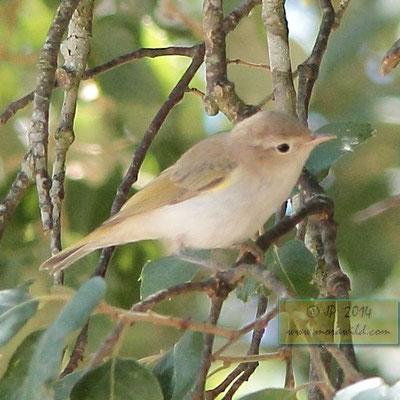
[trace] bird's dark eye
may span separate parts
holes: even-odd
[[[286,153],[290,150],[290,146],[286,143],[281,143],[283,144],[280,144],[276,147],[279,152],[282,153]]]

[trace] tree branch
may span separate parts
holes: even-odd
[[[139,170],[147,152],[154,138],[158,132],[172,108],[182,99],[187,89],[190,82],[202,63],[204,55],[204,46],[198,45],[194,54],[192,63],[171,92],[168,98],[161,107],[151,122],[140,143],[134,153],[133,158],[126,174],[118,189],[111,208],[111,215],[117,213],[128,198],[129,191],[132,185],[137,179]],[[110,247],[102,250],[99,262],[93,275],[98,276],[104,276],[115,247]]]
[[[63,82],[62,88],[64,91],[64,99],[60,114],[59,124],[55,136],[56,141],[55,156],[53,167],[52,183],[50,193],[53,208],[52,217],[51,244],[51,252],[53,256],[61,250],[61,219],[62,201],[64,196],[65,163],[68,150],[74,139],[74,123],[79,85],[86,67],[90,48],[90,41],[92,33],[93,0],[81,0],[70,21],[67,37],[61,47],[61,51],[64,58],[64,64],[59,73],[63,75],[63,79],[58,79],[59,82]],[[63,272],[61,271],[54,275],[54,282],[57,284],[63,284]]]
[[[203,5],[203,28],[205,39],[205,50],[206,80],[207,86],[204,101],[206,112],[210,115],[216,115],[220,109],[233,123],[239,121],[254,113],[258,110],[255,106],[246,105],[237,95],[234,88],[234,84],[230,82],[227,76],[227,67],[225,38],[227,33],[224,27],[222,0],[204,0]]]
[[[238,365],[228,376],[218,387],[220,391],[224,386],[227,387],[226,383],[230,384],[233,379],[236,379],[224,397],[224,399],[231,399],[236,392],[244,382],[246,382],[255,371],[259,364],[259,360],[255,360]],[[250,347],[247,353],[247,357],[256,356],[259,354],[259,348],[265,331],[265,327],[261,327],[253,330]],[[265,315],[268,303],[267,299],[262,293],[259,296],[256,316],[256,320]],[[222,393],[215,389],[213,391],[215,394]]]
[[[327,351],[332,354],[332,355],[336,360],[340,367],[344,372],[346,380],[346,385],[354,383],[362,379],[362,377],[358,371],[354,366],[348,359],[345,353],[339,348],[333,345],[325,345]]]
[[[34,95],[32,116],[29,131],[29,141],[31,150],[36,184],[43,227],[45,231],[51,229],[52,225],[52,207],[49,192],[51,184],[47,169],[48,126],[49,122],[49,114],[50,100],[54,85],[55,79],[55,73],[57,65],[57,57],[61,41],[72,15],[80,0],[63,0],[60,4],[39,55],[37,80],[37,84]]]
[[[140,302],[133,305],[130,309],[130,311],[137,312],[144,312],[153,308],[157,304],[163,301],[182,294],[195,291],[203,292],[207,292],[211,290],[216,290],[218,286],[218,282],[215,278],[211,278],[203,282],[192,282],[180,284],[170,288],[163,290],[152,295]],[[99,347],[86,368],[86,370],[90,370],[96,366],[106,357],[110,354],[113,347],[118,341],[124,328],[127,324],[126,321],[120,321]]]
[[[129,62],[146,57],[149,58],[156,58],[162,56],[184,56],[193,58],[197,50],[197,46],[184,47],[178,46],[169,46],[171,47],[159,48],[142,48],[126,54],[117,57],[105,63],[87,70],[85,72],[83,75],[83,79],[90,79],[99,74],[110,70],[123,65]]]
[[[83,74],[80,80],[85,80],[93,78],[97,74],[103,73],[132,61],[146,57],[150,58],[154,58],[162,56],[174,55],[181,56],[193,57],[194,53],[196,50],[197,46],[186,47],[176,46],[171,46],[164,48],[142,48],[126,54],[116,57],[105,63],[87,70]],[[16,112],[29,104],[34,99],[34,90],[32,92],[13,102],[6,108],[0,116],[0,125],[5,124]],[[57,78],[54,84],[54,89],[63,86],[62,79],[67,78],[64,73],[63,75],[56,77]]]
[[[312,364],[316,373],[315,375],[319,377],[316,382],[324,395],[324,400],[332,400],[335,391],[331,384],[323,362],[320,355],[318,346],[309,345],[308,347],[310,354]]]
[[[135,152],[133,159],[124,179],[118,189],[112,207],[111,213],[112,215],[119,210],[127,199],[128,193],[131,186],[137,178],[137,175],[146,153],[154,138],[171,109],[180,101],[186,91],[191,80],[203,61],[205,48],[203,43],[189,49],[187,48],[182,50],[186,56],[190,51],[192,58],[192,63],[181,79],[172,91],[169,97],[160,109],[145,133],[141,142]],[[157,49],[149,53],[143,49],[139,52],[134,52],[98,67],[96,71],[88,71],[88,78],[93,73],[98,72],[102,72],[108,68],[112,68],[138,56],[139,54],[162,55],[169,53],[177,54],[181,49],[175,48]],[[259,1],[247,1],[229,14],[224,21],[223,29],[228,32],[234,29],[240,20],[248,14],[255,5],[259,4]],[[103,343],[89,365],[89,369],[98,364],[109,351],[120,336],[125,325],[120,322]],[[108,264],[114,251],[114,247],[103,249],[100,257],[99,262],[93,275],[105,276]],[[80,335],[75,347],[80,350],[79,340],[86,341],[85,335]],[[75,357],[73,353],[71,357]]]
[[[191,396],[191,400],[203,400],[205,393],[205,386],[208,373],[211,365],[212,359],[212,351],[214,340],[215,335],[212,333],[208,333],[204,335],[204,339],[203,350],[199,367],[193,391]],[[221,313],[223,303],[229,292],[215,294],[212,296],[211,308],[208,319],[208,324],[215,325],[217,324],[219,317]]]
[[[319,32],[311,54],[303,63],[298,66],[298,72],[299,76],[298,87],[297,112],[299,118],[306,126],[307,124],[309,103],[311,98],[311,94],[315,83],[318,77],[322,59],[326,51],[329,38],[335,23],[335,17],[336,15],[330,0],[320,0],[322,15],[322,20]]]
[[[166,48],[159,48],[149,49],[143,48],[115,58],[104,64],[95,67],[86,71],[82,79],[89,79],[98,73],[102,73],[131,61],[144,57],[148,57],[152,58],[167,55],[172,55],[193,56],[193,50],[197,46],[188,47],[173,46]],[[236,28],[241,19],[247,16],[254,7],[261,4],[261,0],[246,0],[229,14],[225,18],[223,22],[223,29],[225,33],[228,33]],[[34,99],[34,90],[32,92],[13,102],[6,108],[0,116],[0,125],[4,124],[19,110],[27,106]],[[57,87],[57,82],[55,82],[55,87]]]
[[[6,109],[1,113],[0,118],[0,125],[4,124],[14,115],[21,109],[25,107],[33,101],[34,97],[34,90],[26,95],[19,99],[14,101],[8,105]]]
[[[289,53],[288,30],[284,6],[285,0],[263,0],[263,18],[267,36],[269,59],[274,87],[274,96],[277,109],[282,112],[294,116],[296,115],[296,96],[293,83],[292,71]]]
[[[29,151],[25,156],[21,164],[20,171],[18,172],[16,177],[11,185],[9,190],[3,201],[0,204],[0,242],[7,224],[10,220],[12,216],[27,190],[31,184],[33,175],[33,169],[31,157],[31,153]]]

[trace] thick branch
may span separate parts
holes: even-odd
[[[204,100],[206,111],[209,115],[216,115],[220,109],[231,121],[236,122],[256,112],[258,108],[246,105],[237,95],[234,88],[234,84],[230,82],[227,76],[227,66],[225,41],[226,33],[224,26],[222,0],[205,0],[203,3],[203,28],[205,39],[205,53],[206,75],[207,90]],[[231,13],[232,17],[229,21],[235,20]]]
[[[293,83],[292,71],[289,52],[288,31],[284,6],[285,0],[263,0],[263,18],[265,27],[267,34],[268,49],[270,65],[274,87],[274,97],[277,109],[282,112],[292,115],[296,115],[296,96]]]

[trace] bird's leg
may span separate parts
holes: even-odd
[[[185,246],[185,236],[180,236],[175,238],[175,240],[170,243],[170,249],[173,256],[187,262],[194,264],[199,265],[208,269],[215,273],[224,269],[222,265],[215,261],[211,257],[211,252],[204,250],[196,250],[189,248]]]
[[[188,251],[187,249],[179,249],[178,252],[173,253],[174,256],[184,261],[204,267],[210,270],[214,273],[216,273],[224,269],[222,265],[210,257],[210,252],[207,256],[203,258],[202,254],[197,253],[192,251]]]
[[[243,254],[249,253],[253,255],[255,257],[257,264],[263,264],[264,262],[264,251],[254,242],[249,242],[243,242],[233,246],[240,248],[239,249],[239,253],[238,257],[236,261],[238,261],[245,255]]]

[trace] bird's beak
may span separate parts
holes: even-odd
[[[336,139],[336,136],[332,135],[324,134],[319,135],[313,134],[311,134],[305,143],[305,145],[314,147],[324,142]]]

